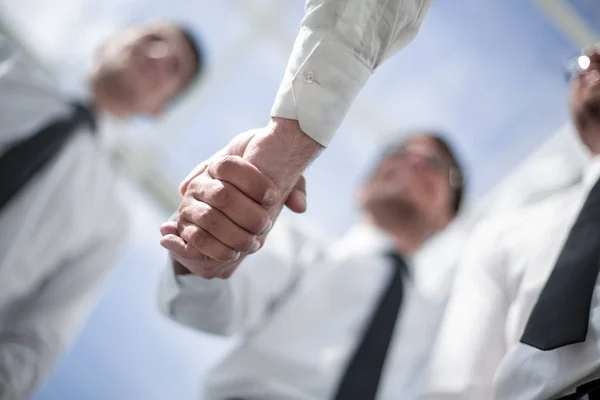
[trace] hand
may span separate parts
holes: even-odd
[[[323,147],[300,130],[298,121],[280,118],[272,118],[271,122],[264,128],[254,129],[239,135],[227,146],[214,156],[216,157],[228,154],[242,156],[273,181],[282,194],[281,199],[287,199],[299,178],[308,165],[318,156]],[[180,193],[184,195],[189,182],[204,171],[204,170],[212,158],[199,165],[185,178],[180,187]],[[280,209],[273,208],[272,217],[276,217]]]
[[[204,172],[211,161],[218,157],[226,154],[243,155],[245,159],[254,165],[272,181],[279,190],[274,204],[269,203],[266,209],[269,213],[272,225],[283,206],[281,199],[286,199],[286,205],[294,210],[297,203],[305,207],[305,196],[292,191],[297,184],[304,186],[303,180],[299,181],[302,173],[312,160],[316,158],[323,147],[301,131],[297,121],[279,118],[273,118],[271,122],[264,128],[252,130],[238,136],[224,149],[214,157],[194,169],[183,182],[180,187],[181,194],[185,196],[188,187],[193,180]],[[240,262],[234,260],[242,252],[238,249],[254,245],[254,238],[250,239],[248,235],[237,235],[235,240],[239,240],[236,246],[219,246],[219,240],[215,238],[205,239],[212,243],[212,250],[205,250],[216,258],[210,260],[206,259],[207,255],[203,253],[205,258],[197,260],[191,271],[206,277],[219,276],[219,271],[234,270]],[[200,228],[197,224],[195,228],[187,228],[187,235],[197,243],[197,235],[204,237],[204,233],[200,234]],[[168,241],[174,240],[173,236],[165,236],[163,246],[167,247]],[[183,234],[184,227],[182,223],[177,230],[179,234]],[[182,240],[178,245],[182,251],[185,244]],[[166,226],[164,231],[174,235],[172,227],[168,231]],[[192,257],[193,246],[189,246],[191,250],[187,257]],[[184,263],[180,257],[179,262],[187,266],[190,262]],[[250,231],[249,235],[256,234],[256,231]],[[201,247],[205,248],[207,244],[202,242]],[[210,222],[214,226],[219,222]],[[255,201],[259,198],[250,196]],[[230,227],[231,223],[223,223]],[[222,261],[228,257],[229,261]],[[262,238],[259,234],[259,243]],[[241,245],[242,240],[246,246]]]
[[[171,251],[176,262],[176,273],[192,273],[208,278],[219,277],[228,278],[241,261],[241,256],[258,250],[264,241],[265,235],[272,224],[267,209],[274,205],[278,205],[279,194],[273,183],[255,167],[238,156],[216,155],[207,162],[200,165],[193,174],[200,174],[185,181],[181,188],[185,193],[179,211],[178,221],[167,222],[161,226],[162,239],[160,244]],[[295,212],[304,212],[306,208],[305,183],[301,177],[296,188],[287,199],[286,205]],[[241,153],[249,135],[245,133],[234,140],[227,150],[219,153],[236,152]]]
[[[280,118],[272,118],[271,122],[264,128],[260,129],[251,137],[246,146],[243,157],[255,166],[273,181],[282,194],[282,199],[286,199],[293,189],[301,175],[308,166],[319,154],[323,148],[320,144],[301,131],[298,121]],[[281,203],[279,208],[273,208],[271,214],[274,220],[282,207]]]

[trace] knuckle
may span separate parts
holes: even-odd
[[[184,215],[188,205],[188,201],[186,196],[184,196],[181,201],[180,206],[179,204],[178,211],[179,217],[185,217]]]
[[[255,214],[252,219],[248,228],[252,233],[257,234],[261,233],[265,226],[266,226],[269,219],[269,215],[266,211],[262,210],[261,211]]]
[[[191,226],[184,226],[180,231],[180,237],[187,243],[193,243],[194,235],[194,228]]]
[[[195,248],[199,250],[203,250],[207,248],[210,244],[210,238],[208,233],[202,229],[196,229],[193,236],[192,241],[187,243],[191,243]]]
[[[254,244],[255,240],[254,239],[254,235],[248,234],[244,234],[236,241],[234,249],[240,252],[249,252],[252,248]]]
[[[233,255],[233,254],[232,250],[223,245],[220,245],[215,251],[214,258],[219,261],[226,262],[230,261],[232,259]]]
[[[213,170],[219,178],[226,178],[234,173],[237,162],[237,158],[233,156],[229,155],[225,155],[214,162]]]
[[[187,195],[185,195],[182,199],[178,209],[179,219],[185,221],[193,221],[194,213],[194,208],[195,208],[194,204],[195,200]]]
[[[222,182],[219,182],[212,191],[210,198],[210,203],[215,207],[220,208],[224,208],[230,205],[231,201],[232,194],[230,189],[227,185]]]
[[[190,192],[190,191],[194,192],[197,191],[200,186],[199,182],[197,177],[190,181],[187,187],[187,191],[185,192]]]
[[[218,227],[219,223],[219,219],[220,215],[218,214],[216,210],[210,207],[205,208],[199,215],[199,221],[202,227],[208,231],[212,232]]]
[[[182,213],[182,217],[186,220],[191,222],[199,227],[206,229],[210,227],[212,222],[211,221],[215,219],[215,214],[214,210],[209,205],[201,203],[194,207],[188,207],[184,209]]]

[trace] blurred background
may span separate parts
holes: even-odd
[[[184,0],[0,0],[0,18],[69,93],[84,97],[85,71],[98,44],[114,31],[133,22],[159,17],[184,22],[200,35],[206,44],[209,70],[202,82],[179,107],[159,121],[135,120],[128,124],[112,123],[115,155],[122,171],[121,194],[130,206],[133,223],[126,248],[107,283],[103,296],[71,351],[63,357],[49,382],[36,397],[40,400],[200,399],[203,373],[235,343],[182,329],[163,318],[155,307],[156,283],[167,256],[160,246],[158,227],[178,205],[177,185],[190,169],[226,144],[236,133],[265,124],[304,11],[303,1],[245,0],[196,1]],[[447,132],[468,165],[469,209],[465,216],[421,254],[418,262],[427,264],[427,289],[432,296],[442,296],[453,267],[453,256],[471,226],[487,213],[538,199],[554,189],[577,181],[583,157],[568,123],[567,88],[562,71],[563,62],[583,45],[600,40],[600,3],[596,0],[464,0],[460,2],[435,1],[415,42],[380,68],[358,98],[333,143],[307,173],[309,210],[297,223],[307,224],[316,234],[339,235],[354,221],[353,188],[365,173],[384,138],[416,128],[434,128]]]

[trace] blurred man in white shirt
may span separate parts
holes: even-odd
[[[386,60],[408,44],[416,35],[433,0],[307,0],[305,15],[271,112],[268,126],[257,129],[247,146],[243,156],[274,181],[281,194],[277,199],[279,206],[271,209],[271,218],[275,219],[283,203],[305,169],[330,142],[358,94],[375,70]]]
[[[40,66],[30,59],[5,35],[0,36],[0,400],[22,400],[28,398],[49,373],[58,357],[72,340],[93,302],[124,238],[127,224],[125,211],[115,198],[115,177],[96,128],[96,113],[124,118],[136,114],[159,115],[168,103],[190,86],[202,68],[202,54],[193,36],[175,23],[156,22],[130,28],[113,36],[100,49],[90,77],[89,108],[81,104],[72,104],[53,83],[45,80]]]
[[[443,229],[457,215],[462,199],[462,173],[456,158],[443,139],[428,133],[420,133],[389,147],[373,172],[357,191],[362,220],[338,241],[324,241],[288,221],[280,221],[271,232],[264,248],[247,258],[241,254],[258,250],[257,237],[249,232],[269,230],[269,215],[262,206],[274,184],[243,158],[229,156],[213,159],[195,182],[188,187],[175,221],[162,225],[163,245],[172,252],[173,262],[167,268],[160,287],[160,304],[163,312],[176,321],[202,331],[222,335],[242,334],[242,343],[208,376],[206,400],[230,400],[387,399],[391,400],[416,398],[432,340],[429,318],[436,314],[419,295],[411,281],[411,257],[433,235]],[[227,259],[231,252],[237,252],[239,260],[235,265],[213,265],[213,259]],[[296,191],[287,204],[294,210],[302,210],[300,196]],[[186,215],[195,222],[182,228],[184,241],[177,234],[182,215]],[[224,279],[206,279],[214,276],[208,269],[216,269]]]
[[[577,134],[590,153],[589,163],[580,183],[562,190],[540,202],[487,221],[474,233],[459,270],[434,353],[432,367],[434,379],[427,399],[452,399],[469,400],[492,399],[530,400],[567,399],[600,399],[600,295],[597,280],[600,251],[599,189],[600,161],[600,45],[587,47],[567,65],[570,78],[570,105]]]

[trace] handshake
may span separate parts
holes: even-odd
[[[180,185],[182,200],[175,218],[161,225],[160,229],[162,236],[161,245],[171,252],[176,274],[194,274],[207,279],[218,278],[229,278],[246,255],[254,253],[260,249],[277,216],[284,205],[294,212],[303,213],[307,208],[306,198],[305,181],[303,176],[296,180],[288,194],[284,194],[269,177],[264,174],[251,162],[243,158],[250,144],[260,130],[253,130],[237,136],[229,145],[193,170]]]

